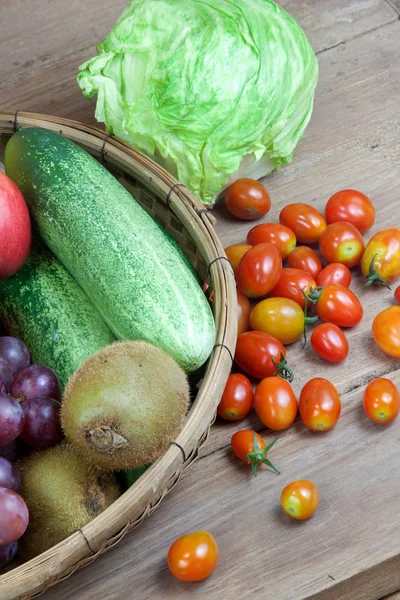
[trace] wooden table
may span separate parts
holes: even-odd
[[[327,376],[337,385],[342,397],[343,413],[337,428],[327,434],[311,435],[299,422],[281,436],[271,456],[282,472],[281,477],[265,470],[256,478],[233,458],[228,445],[233,432],[250,424],[268,440],[272,439],[253,415],[238,425],[216,424],[198,462],[184,474],[179,486],[166,498],[154,515],[110,552],[43,596],[48,600],[78,598],[88,600],[180,598],[291,600],[373,600],[400,589],[400,473],[399,442],[400,422],[381,430],[365,418],[360,406],[363,389],[372,378],[386,374],[400,385],[400,362],[383,355],[370,339],[371,317],[392,302],[391,293],[381,289],[363,292],[365,317],[361,325],[349,332],[351,356],[342,367],[325,365],[299,346],[290,347],[289,358],[296,371],[295,392],[313,375]],[[400,225],[400,0],[286,0],[282,2],[302,24],[319,57],[320,75],[312,121],[298,149],[293,164],[266,180],[274,205],[270,216],[275,220],[284,202],[308,201],[322,209],[330,194],[347,186],[362,189],[376,202],[378,216],[374,231],[390,224]],[[101,41],[123,8],[127,0],[95,0],[2,0],[0,8],[0,107],[43,112],[94,123],[94,105],[83,98],[74,80],[78,65],[93,54],[93,43]],[[168,547],[177,536],[198,528],[211,529],[220,544],[220,562],[215,574],[202,584],[184,585],[174,580],[165,566]],[[285,484],[296,478],[310,478],[318,484],[322,498],[318,513],[308,523],[288,522],[279,509],[279,493]],[[229,219],[222,206],[214,210],[218,219],[217,230],[225,246],[244,239],[248,227]],[[355,289],[361,290],[360,280],[355,281]]]

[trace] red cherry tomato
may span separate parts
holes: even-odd
[[[378,314],[373,321],[372,328],[373,337],[376,343],[387,355],[400,358],[400,306],[391,306]]]
[[[319,241],[319,245],[320,251],[323,257],[327,262],[332,263],[338,262],[343,264],[350,268],[356,266],[361,260],[364,250],[364,244],[362,236],[356,227],[349,223],[343,222],[337,222],[329,225],[321,235]]]
[[[217,414],[222,418],[229,421],[235,421],[244,418],[251,411],[253,400],[253,391],[252,386],[248,378],[241,374],[236,373],[230,375],[226,385],[220,402],[217,409]]]
[[[322,265],[321,261],[315,251],[310,248],[306,246],[298,246],[289,254],[288,259],[288,263],[290,267],[299,269],[304,271],[308,273],[312,278],[316,280],[319,274],[322,270]]]
[[[344,221],[350,223],[358,229],[362,233],[366,232],[374,224],[375,218],[375,209],[370,199],[359,191],[349,189],[340,191],[336,193],[328,200],[325,212],[328,223],[335,223],[340,221]]]
[[[235,244],[225,248],[225,253],[227,257],[231,264],[235,277],[237,276],[237,271],[241,260],[248,250],[250,250],[252,246],[245,244]]]
[[[313,482],[306,480],[298,480],[287,485],[283,490],[281,494],[281,506],[285,513],[289,516],[299,520],[305,520],[311,517],[315,512],[318,506],[319,500],[319,494],[318,489]]]
[[[308,204],[300,203],[293,203],[284,207],[280,213],[279,218],[280,222],[292,230],[295,234],[298,241],[303,244],[310,244],[317,243],[320,236],[326,227],[326,221],[324,216],[316,209]]]
[[[365,389],[363,397],[363,407],[369,419],[374,422],[380,424],[388,424],[395,420],[400,410],[400,394],[394,383],[386,378],[377,378],[370,382]]]
[[[298,303],[303,309],[305,305],[305,297],[303,293],[308,294],[310,293],[312,287],[316,287],[316,283],[309,273],[302,270],[293,268],[283,268],[282,270],[277,284],[270,293],[270,297],[288,298]]]
[[[171,546],[168,553],[168,566],[171,572],[178,580],[191,582],[204,580],[212,573],[216,566],[218,561],[218,546],[214,537],[208,531],[195,531],[181,537],[174,542]]]
[[[368,284],[376,283],[385,285],[389,288],[388,284],[396,280],[400,275],[400,228],[390,228],[376,233],[369,241],[365,249],[361,262],[361,267],[362,273],[366,276]]]
[[[363,308],[360,302],[353,292],[347,288],[341,285],[329,285],[321,291],[317,289],[310,294],[310,297],[317,301],[316,306],[316,310],[317,314],[322,321],[332,323],[340,327],[352,327],[358,324],[361,320],[363,316]]]
[[[349,287],[351,283],[352,277],[351,273],[348,267],[341,263],[331,263],[326,266],[320,273],[317,278],[316,282],[318,287],[327,287],[328,285],[339,284],[345,287]]]
[[[279,377],[269,377],[262,380],[256,389],[254,396],[254,407],[257,415],[264,425],[273,430],[278,431],[286,429],[293,423],[296,417],[298,409],[297,401],[291,385],[286,381]]]
[[[311,343],[314,350],[318,356],[330,362],[342,362],[347,358],[349,351],[349,345],[346,337],[342,330],[337,326],[331,323],[324,323],[317,326],[313,332],[311,338]]]
[[[270,243],[276,247],[280,253],[283,260],[285,260],[290,253],[296,246],[296,237],[293,231],[284,225],[273,223],[263,223],[252,228],[247,235],[248,244],[255,245],[261,243]]]
[[[243,220],[254,220],[259,218],[268,213],[271,207],[271,199],[265,187],[259,182],[255,180],[247,178],[242,178],[233,183],[227,190],[225,196],[225,204],[230,213],[236,217]]]
[[[274,288],[278,281],[282,268],[282,259],[276,247],[268,243],[263,243],[252,247],[243,257],[239,265],[237,273],[237,283],[238,287],[247,297],[254,298],[266,295]]]
[[[249,430],[241,430],[234,434],[231,439],[231,446],[234,453],[241,461],[251,465],[252,470],[255,476],[258,466],[261,464],[265,464],[279,474],[279,472],[271,462],[267,459],[267,454],[277,440],[277,438],[272,441],[267,447],[260,435],[253,431]]]
[[[259,331],[249,331],[240,335],[237,341],[235,356],[235,361],[240,368],[247,374],[258,379],[277,375],[280,370],[284,376],[286,373],[286,379],[291,380],[293,376],[285,361],[286,353],[284,346],[277,339],[270,335]]]
[[[395,291],[394,293],[394,297],[396,301],[400,304],[400,286],[398,286]]]
[[[238,319],[238,329],[237,336],[241,335],[241,334],[250,329],[250,317],[251,307],[250,303],[248,299],[241,291],[237,289]]]
[[[329,430],[334,427],[339,419],[341,411],[341,404],[340,397],[334,385],[328,380],[321,378],[313,378],[303,388],[300,395],[299,404],[299,410],[302,421],[310,430],[317,431]]]

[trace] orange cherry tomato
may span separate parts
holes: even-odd
[[[329,225],[321,235],[319,241],[320,252],[325,260],[330,263],[341,263],[347,266],[349,269],[357,265],[361,260],[364,250],[364,242],[359,230],[350,223],[342,222],[337,222]]]
[[[332,323],[340,327],[352,327],[358,324],[362,320],[363,314],[363,308],[360,302],[353,292],[347,288],[341,285],[330,285],[325,288],[313,290],[309,297],[316,301],[316,310],[317,314],[322,321]]]
[[[293,203],[284,207],[281,211],[279,217],[280,222],[292,230],[295,234],[298,241],[303,244],[310,244],[317,243],[320,236],[326,227],[326,221],[324,216],[315,208],[305,203]]]
[[[287,485],[283,490],[281,494],[281,505],[284,512],[289,516],[299,520],[305,520],[311,517],[315,512],[318,506],[319,500],[319,494],[317,486],[312,482],[308,480],[297,480]]]
[[[372,328],[373,337],[376,343],[387,355],[400,358],[400,306],[391,306],[378,314],[373,321]]]
[[[266,295],[274,288],[278,281],[282,268],[282,259],[276,247],[268,243],[263,243],[252,247],[243,257],[239,265],[237,273],[237,286],[247,297],[254,298]]]
[[[341,263],[332,263],[324,267],[318,276],[316,282],[318,287],[326,287],[333,284],[339,284],[345,287],[349,287],[351,283],[352,277],[351,273],[348,267]]]
[[[327,431],[334,427],[339,419],[341,412],[341,402],[340,397],[334,385],[328,380],[321,378],[313,378],[303,388],[300,395],[299,404],[299,410],[302,421],[310,430],[317,431]]]
[[[400,286],[398,286],[395,291],[394,293],[394,297],[396,301],[400,304]]]
[[[229,421],[235,421],[244,418],[251,410],[253,402],[253,388],[248,378],[243,375],[238,373],[230,374],[220,402],[217,409],[217,414],[222,418]]]
[[[288,298],[298,303],[303,309],[306,301],[304,294],[309,294],[312,288],[317,286],[316,281],[306,272],[302,270],[293,268],[283,268],[281,272],[280,277],[277,284],[269,295],[272,297]]]
[[[278,431],[286,429],[293,423],[297,415],[298,407],[296,397],[290,384],[285,380],[279,377],[269,377],[262,380],[256,389],[254,396],[254,407],[257,415],[264,425],[273,430]]]
[[[183,536],[177,539],[171,546],[168,553],[168,566],[172,574],[179,580],[189,582],[201,581],[208,577],[216,567],[218,560],[218,546],[216,541],[212,534],[206,531],[194,531]]]
[[[237,306],[238,314],[238,329],[237,336],[241,335],[241,334],[250,329],[250,317],[251,307],[250,303],[248,299],[241,291],[237,289],[237,300],[238,308]]]
[[[255,245],[261,243],[270,243],[276,247],[280,253],[283,260],[285,260],[290,253],[296,246],[296,237],[293,231],[284,225],[275,223],[263,223],[252,228],[247,235],[247,240],[248,244]]]
[[[263,216],[268,213],[271,207],[271,199],[265,187],[259,182],[255,180],[247,178],[242,178],[230,185],[225,194],[225,204],[230,213],[236,217],[243,220],[255,220]]]
[[[313,332],[311,338],[311,345],[318,356],[325,360],[336,363],[344,361],[347,357],[349,352],[349,345],[346,337],[343,331],[337,326],[331,323],[324,323],[317,326]]]
[[[386,378],[377,378],[370,382],[365,389],[363,397],[363,407],[369,419],[375,423],[382,424],[388,424],[395,420],[399,413],[400,409],[400,394],[397,388],[393,382]]]
[[[328,200],[325,211],[326,217],[328,223],[335,223],[340,221],[344,221],[350,223],[357,228],[360,233],[364,233],[371,228],[375,221],[375,208],[371,201],[367,196],[356,190],[346,189],[336,193]]]
[[[257,468],[261,464],[265,464],[279,474],[279,472],[273,464],[267,459],[267,454],[277,440],[277,438],[272,441],[268,446],[266,446],[264,440],[255,432],[251,430],[241,430],[234,434],[231,439],[231,447],[235,455],[243,462],[250,464],[254,475],[256,475]]]
[[[272,336],[260,331],[249,331],[240,335],[237,341],[235,356],[235,361],[240,368],[247,374],[258,379],[261,379],[279,374],[289,381],[293,379],[293,374],[288,366],[286,362],[286,351],[281,342]]]
[[[361,262],[361,267],[362,273],[366,276],[368,284],[378,283],[386,286],[397,279],[400,275],[400,228],[390,228],[376,233],[369,241],[365,249]]]
[[[316,321],[318,317],[306,317],[303,310],[300,305],[296,302],[287,298],[272,297],[264,300],[255,305],[250,314],[250,326],[255,330],[264,332],[273,336],[285,345],[291,344],[298,340],[304,333],[306,325],[310,322]]]
[[[322,264],[320,259],[314,250],[306,246],[298,246],[289,254],[288,259],[288,263],[290,267],[299,269],[304,271],[308,273],[312,278],[316,280],[319,274],[322,270]]]
[[[237,271],[241,260],[248,250],[250,250],[252,246],[245,244],[235,244],[225,248],[225,253],[231,265],[234,272],[235,278],[237,275]]]

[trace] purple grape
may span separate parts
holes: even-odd
[[[5,389],[5,393],[9,392],[13,375],[11,368],[7,361],[1,357],[0,358],[0,380],[1,378],[2,385]]]
[[[8,544],[0,546],[0,570],[5,566],[10,562],[11,562],[18,552],[19,542],[15,541]]]
[[[0,487],[4,487],[8,489],[12,489],[18,493],[20,493],[21,485],[21,481],[20,474],[16,466],[9,461],[4,458],[0,457]]]
[[[30,354],[27,347],[23,342],[16,338],[8,336],[0,337],[0,357],[4,359],[10,366],[11,370],[11,377],[15,375],[16,372],[30,364]]]
[[[20,370],[15,376],[11,385],[11,395],[15,398],[22,400],[41,397],[49,397],[58,400],[60,396],[60,389],[58,379],[55,373],[49,368],[39,365],[30,365]]]
[[[8,460],[8,461],[13,462],[17,460],[19,456],[17,444],[17,440],[13,440],[10,444],[4,446],[0,446],[0,457],[2,457]]]
[[[9,444],[19,436],[23,428],[24,422],[24,413],[21,406],[17,400],[5,394],[0,394],[0,446],[5,446]]]
[[[57,444],[65,437],[61,428],[59,413],[60,409],[60,403],[51,398],[41,397],[23,401],[21,405],[25,415],[23,432],[21,432],[20,436],[24,442],[35,448],[46,448]]]
[[[29,520],[29,513],[26,504],[20,495],[14,491],[0,486],[0,545],[6,545],[20,538],[26,530]]]

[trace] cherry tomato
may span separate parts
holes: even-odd
[[[271,462],[267,459],[267,454],[277,440],[277,438],[272,441],[267,447],[259,434],[251,430],[241,430],[234,434],[231,439],[231,446],[234,453],[241,461],[251,465],[252,470],[255,476],[258,466],[261,464],[265,464],[279,474],[279,472]]]
[[[237,276],[237,271],[241,260],[248,250],[250,250],[252,246],[245,244],[235,244],[225,248],[225,253],[227,257],[231,264],[235,277]]]
[[[396,301],[400,304],[400,286],[398,286],[395,291],[394,293],[394,297]]]
[[[265,187],[259,182],[255,180],[247,178],[242,178],[233,183],[227,190],[225,196],[225,204],[230,213],[236,217],[243,220],[254,220],[260,218],[269,212],[271,205],[271,199]]]
[[[289,381],[293,379],[293,374],[285,361],[286,353],[284,346],[274,337],[260,331],[249,331],[240,335],[237,341],[235,356],[235,361],[240,368],[247,374],[258,379],[261,379],[279,374]]]
[[[400,358],[400,306],[391,306],[378,314],[373,321],[372,328],[373,337],[376,343],[387,355]]]
[[[217,409],[217,414],[222,418],[229,421],[235,421],[243,418],[251,411],[253,400],[253,388],[248,378],[241,374],[237,373],[230,375],[226,385],[220,402]]]
[[[336,424],[339,419],[341,411],[341,402],[340,397],[334,385],[328,380],[321,378],[313,378],[303,388],[300,395],[299,404],[299,410],[302,421],[310,430],[317,431],[324,431],[329,430]]]
[[[292,230],[295,234],[298,241],[303,244],[310,244],[317,243],[320,236],[326,227],[326,221],[323,215],[315,208],[305,203],[293,203],[284,207],[281,211],[279,217],[280,222]]]
[[[264,300],[255,305],[250,314],[250,324],[252,329],[266,333],[273,336],[285,345],[293,343],[299,339],[304,333],[305,328],[308,323],[318,319],[315,317],[309,318],[305,316],[304,312],[300,305],[296,302],[287,298],[272,297]]]
[[[293,423],[296,417],[298,409],[297,401],[291,385],[286,381],[279,377],[269,377],[262,380],[256,389],[254,396],[254,407],[257,415],[264,425],[273,430],[278,431],[286,429]]]
[[[395,420],[400,410],[400,394],[394,383],[386,378],[377,378],[370,382],[365,389],[363,397],[363,407],[369,419],[375,423],[382,424],[388,424]]]
[[[299,269],[289,268],[283,268],[281,272],[280,277],[277,284],[269,295],[272,297],[288,298],[298,303],[303,309],[306,301],[304,294],[309,294],[312,288],[317,286],[316,281],[307,273]]]
[[[281,505],[284,512],[289,516],[299,520],[305,520],[311,517],[315,512],[318,506],[319,500],[319,494],[318,489],[314,483],[308,480],[297,480],[287,485],[283,490],[281,494]]]
[[[290,253],[296,246],[296,237],[293,231],[284,225],[273,223],[263,223],[252,228],[247,235],[247,240],[248,244],[255,245],[261,243],[270,243],[276,247],[280,253],[283,260],[285,260]]]
[[[342,330],[337,326],[331,323],[324,323],[317,326],[313,332],[311,338],[311,343],[314,350],[318,356],[325,360],[336,363],[344,361],[347,357],[349,352],[349,345],[346,337]]]
[[[168,553],[168,566],[171,572],[178,580],[191,582],[204,580],[212,573],[216,566],[218,561],[218,546],[214,537],[208,531],[195,531],[178,538],[171,546]]]
[[[357,228],[360,233],[364,233],[371,228],[375,221],[375,209],[370,199],[359,191],[349,189],[340,191],[336,193],[328,200],[325,211],[326,218],[328,223],[335,223],[340,221],[344,221],[350,223]]]
[[[376,233],[369,241],[365,249],[361,262],[361,268],[362,272],[367,278],[367,284],[377,283],[387,285],[396,280],[400,275],[400,228],[390,228]]]
[[[278,281],[282,268],[282,259],[276,247],[268,243],[263,243],[252,247],[243,257],[239,265],[237,273],[237,284],[239,289],[248,297],[254,298],[268,294],[274,288]]]
[[[332,323],[340,327],[352,327],[358,324],[361,320],[363,316],[363,308],[360,302],[353,292],[347,288],[341,285],[330,285],[322,289],[318,288],[313,290],[309,296],[316,304],[316,310],[317,314],[322,321]]]
[[[238,329],[237,336],[241,335],[241,334],[250,329],[250,317],[251,307],[250,303],[248,299],[241,291],[237,289],[237,300],[238,308],[237,306],[238,314]]]
[[[364,242],[359,230],[350,223],[342,222],[337,222],[329,225],[321,235],[319,241],[320,252],[325,260],[330,263],[338,262],[346,265],[349,269],[357,265],[361,260],[364,250]]]
[[[290,267],[299,269],[304,271],[308,273],[312,278],[316,280],[319,274],[322,270],[322,264],[318,256],[315,251],[310,248],[306,246],[298,246],[289,254],[288,259],[288,263]]]
[[[326,287],[333,284],[339,284],[345,287],[349,287],[351,283],[352,277],[351,273],[348,267],[341,263],[331,263],[326,266],[320,273],[317,278],[316,282],[319,287]]]

